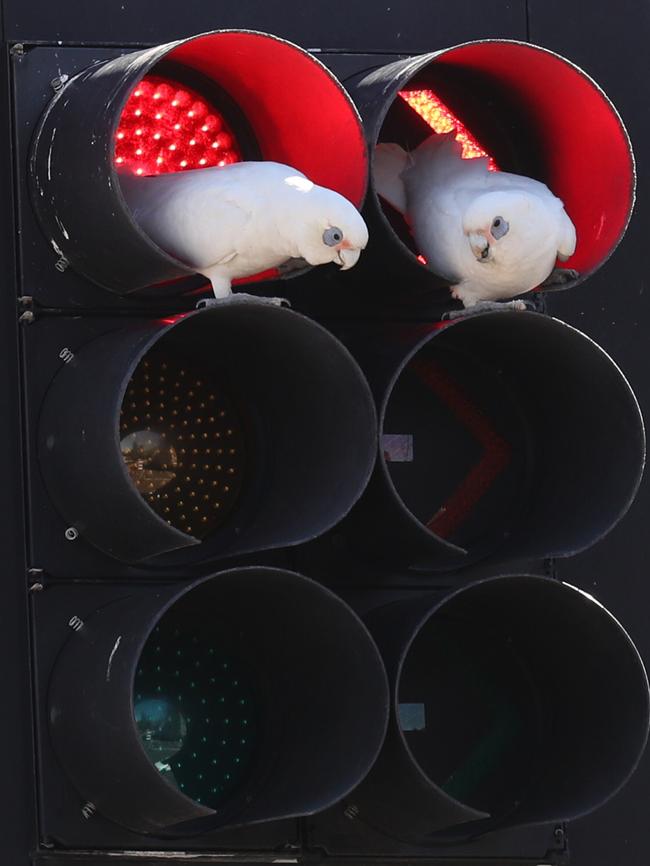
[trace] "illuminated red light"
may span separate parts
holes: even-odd
[[[197,92],[170,79],[151,75],[145,77],[132,91],[123,110],[115,139],[115,164],[121,170],[127,170],[138,175],[154,175],[206,167],[221,166],[241,161],[243,157],[233,134],[222,115]]]
[[[400,91],[399,95],[419,116],[423,118],[435,133],[448,133],[456,130],[455,138],[462,144],[462,157],[466,159],[481,157],[488,157],[488,168],[492,171],[498,171],[498,167],[493,159],[480,145],[473,135],[431,90],[411,90],[407,91]]]

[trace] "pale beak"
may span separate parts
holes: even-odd
[[[341,267],[341,270],[347,270],[353,267],[357,262],[360,256],[360,249],[342,248],[338,250],[338,255],[337,257]]]
[[[480,233],[470,233],[468,236],[469,243],[473,254],[478,262],[486,262],[489,257],[490,247],[489,242],[485,235]]]

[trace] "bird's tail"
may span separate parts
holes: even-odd
[[[375,147],[373,166],[373,176],[375,188],[378,194],[404,215],[407,211],[407,203],[406,192],[401,174],[412,165],[411,157],[401,146],[395,143],[380,143]]]

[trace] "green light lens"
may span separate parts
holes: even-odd
[[[258,737],[258,705],[250,674],[238,659],[236,639],[227,639],[228,630],[216,623],[206,632],[197,633],[189,627],[181,627],[172,609],[152,632],[143,650],[136,673],[134,688],[134,718],[147,756],[162,775],[187,796],[204,805],[218,810],[239,789],[249,775]]]
[[[520,802],[537,770],[541,746],[540,699],[534,682],[514,644],[482,623],[435,615],[421,629],[412,643],[402,670],[399,692],[399,723],[412,754],[425,773],[449,795],[494,816],[506,814]]]

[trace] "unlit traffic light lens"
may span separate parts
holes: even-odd
[[[503,385],[500,374],[471,356],[439,348],[435,339],[412,358],[395,383],[385,417],[385,430],[389,433],[408,433],[412,438],[412,460],[388,461],[387,467],[393,483],[402,500],[426,529],[446,541],[472,551],[488,550],[506,536],[519,516],[521,502],[527,493],[528,430],[512,395]]]
[[[442,617],[430,619],[414,639],[402,671],[399,692],[400,706],[421,706],[422,724],[417,727],[406,724],[400,716],[401,727],[409,750],[426,775],[447,795],[476,809],[495,815],[507,814],[521,801],[542,753],[540,703],[527,668],[508,638],[483,625]]]
[[[245,777],[252,761],[257,740],[257,700],[250,672],[238,659],[236,641],[224,623],[211,620],[198,630],[171,610],[154,630],[146,643],[136,671],[134,687],[134,715],[143,747],[150,760],[166,780],[197,802],[216,809],[229,798]]]
[[[153,351],[141,361],[128,385],[120,414],[120,439],[122,455],[136,488],[153,510],[168,523],[181,531],[202,539],[208,536],[222,524],[234,506],[241,490],[245,457],[245,443],[240,419],[225,389],[210,371],[200,369],[197,364],[161,351]]]

